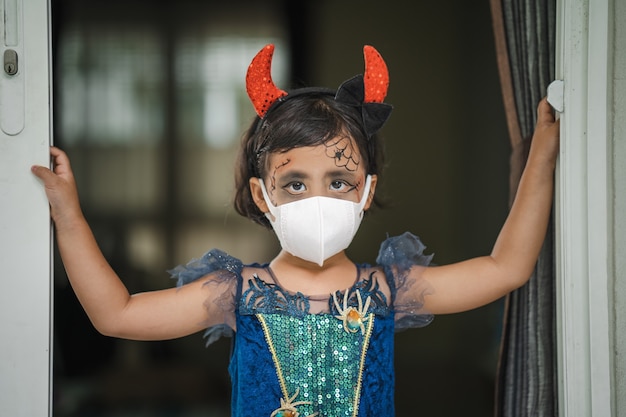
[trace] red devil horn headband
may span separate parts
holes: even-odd
[[[274,44],[268,44],[256,54],[249,66],[246,77],[246,87],[248,95],[252,102],[257,114],[262,118],[266,113],[270,106],[279,98],[286,95],[288,93],[276,87],[271,76],[271,66],[274,49]]]
[[[365,95],[364,102],[369,103],[382,103],[387,93],[389,82],[388,70],[385,62],[377,50],[371,46],[367,45],[363,48],[365,64],[364,85]]]
[[[363,76],[357,76],[343,83],[339,88],[334,99],[355,106],[360,106],[362,111],[364,126],[369,136],[374,133],[382,126],[389,116],[392,108],[383,102],[388,90],[389,80],[388,69],[382,57],[374,47],[366,45],[363,49],[365,64],[365,72]],[[271,66],[274,49],[274,44],[268,44],[256,54],[248,68],[246,79],[246,87],[248,95],[259,117],[264,118],[270,107],[280,98],[289,95],[286,91],[279,89],[274,83],[271,76]]]

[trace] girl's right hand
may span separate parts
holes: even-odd
[[[51,210],[51,216],[54,221],[57,228],[68,226],[77,219],[82,218],[82,212],[80,206],[78,194],[74,178],[69,159],[65,152],[56,147],[52,146],[49,151],[52,158],[53,171],[43,166],[36,165],[31,167],[31,171],[43,182]]]
[[[199,331],[214,323],[209,320],[205,303],[209,295],[204,284],[212,277],[201,279],[180,288],[171,288],[159,291],[150,291],[131,296],[123,283],[104,257],[81,211],[76,185],[67,154],[55,147],[51,147],[50,152],[53,164],[52,170],[42,166],[32,166],[32,172],[43,182],[56,228],[55,236],[58,249],[70,283],[80,302],[96,329],[104,335],[139,340],[164,340],[188,335]]]

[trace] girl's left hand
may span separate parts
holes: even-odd
[[[529,162],[542,162],[547,164],[553,169],[556,163],[556,159],[559,151],[560,125],[560,120],[555,118],[555,112],[545,97],[538,103],[537,112],[537,121],[531,144],[531,148],[529,156]]]

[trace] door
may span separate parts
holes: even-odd
[[[51,139],[51,103],[49,47],[49,0],[0,0],[0,58],[4,59],[0,72],[0,265],[2,272],[2,290],[0,296],[0,416],[50,416],[51,380],[51,313],[52,309],[51,250],[51,235],[49,208],[42,186],[30,172],[30,166],[34,164],[48,165]]]

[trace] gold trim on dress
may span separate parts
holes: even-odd
[[[363,343],[357,383],[357,387],[355,391],[354,402],[353,406],[354,410],[353,417],[357,416],[359,407],[361,391],[362,384],[363,372],[367,350],[369,346],[369,343],[373,329],[374,321],[374,314],[370,313],[367,320],[368,324]]]

